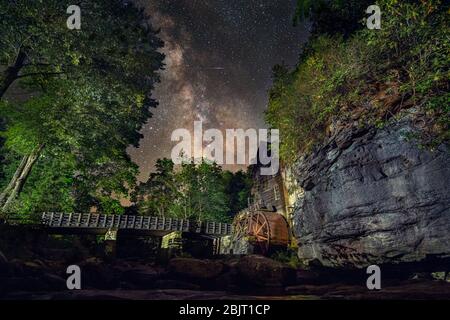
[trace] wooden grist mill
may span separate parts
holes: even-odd
[[[221,254],[233,254],[237,255],[254,254],[271,255],[274,251],[283,250],[290,248],[295,248],[297,244],[292,234],[291,226],[292,222],[292,211],[298,195],[296,183],[289,168],[285,168],[281,162],[280,169],[275,174],[269,175],[263,175],[261,169],[265,166],[260,162],[258,157],[258,163],[254,165],[249,166],[249,171],[253,182],[247,207],[235,215],[231,235],[221,239]],[[289,194],[289,189],[295,190]]]
[[[235,244],[246,242],[250,243],[253,247],[253,252],[265,255],[269,253],[269,251],[288,247],[290,239],[289,234],[289,226],[287,221],[284,216],[279,213],[266,210],[260,209],[253,211],[247,211],[237,216],[234,221],[233,234],[232,242]]]

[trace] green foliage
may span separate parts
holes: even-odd
[[[140,185],[133,199],[138,205],[139,214],[151,214],[163,217],[170,215],[174,205],[174,199],[178,198],[180,194],[177,186],[176,175],[173,162],[169,159],[166,158],[162,159],[158,159],[156,165],[156,170],[150,176],[147,182]]]
[[[326,4],[326,1],[320,0],[315,1],[313,0],[297,0],[297,4],[295,13],[294,17],[294,21],[295,23],[302,19],[309,18],[313,13],[318,12],[321,7],[323,8]]]
[[[148,23],[142,10],[120,0],[107,0],[87,1],[77,4],[81,7],[82,19],[81,30],[70,31],[66,25],[66,9],[73,2],[64,0],[35,1],[19,0],[13,2],[4,0],[0,4],[1,17],[0,22],[0,64],[11,65],[22,51],[26,56],[26,60],[20,67],[20,79],[27,79],[29,85],[39,88],[46,85],[48,79],[66,77],[75,80],[88,81],[101,80],[98,84],[110,89],[111,98],[121,96],[123,101],[139,105],[138,99],[143,101],[142,97],[146,98],[155,81],[154,71],[160,67],[162,56],[156,50],[163,45]],[[124,91],[128,91],[128,95],[123,95]],[[119,91],[115,96],[113,90]]]
[[[146,215],[154,215],[187,219],[208,220],[223,222],[229,221],[232,216],[247,205],[247,196],[250,191],[250,179],[248,175],[240,171],[234,174],[227,171],[223,172],[217,164],[204,160],[197,164],[187,161],[176,168],[170,159],[158,159],[156,166],[156,171],[150,175],[148,181],[140,185],[135,192],[133,199],[137,204],[139,213]]]
[[[100,202],[98,207],[99,207],[102,213],[111,214],[124,214],[125,210],[125,208],[121,205],[120,200],[112,198],[109,194],[108,196],[100,198]]]
[[[380,2],[384,13],[382,28],[378,34],[366,32],[366,38],[372,51],[372,56],[378,63],[372,67],[374,76],[383,80],[398,83],[399,89],[403,101],[410,99],[412,104],[422,109],[428,116],[424,119],[427,123],[421,138],[425,145],[439,144],[449,139],[450,117],[449,109],[450,49],[450,22],[449,5],[437,0],[429,1],[407,1],[385,0]]]
[[[243,209],[248,207],[248,199],[250,198],[253,181],[250,174],[241,170],[234,173],[228,171],[224,171],[222,175],[225,186],[225,192],[228,198],[228,202],[229,210],[228,215],[232,217]]]
[[[299,258],[295,249],[289,248],[284,251],[278,251],[271,255],[271,258],[279,262],[286,264],[295,269],[304,268],[303,264]]]
[[[51,210],[86,210],[95,204],[101,212],[122,213],[123,209],[117,199],[126,195],[136,182],[137,167],[125,151],[129,145],[137,146],[141,137],[140,130],[151,114],[150,109],[157,105],[150,95],[155,82],[159,81],[158,71],[162,66],[163,55],[157,51],[163,44],[148,22],[148,18],[142,10],[118,0],[81,2],[82,22],[81,30],[68,30],[66,26],[66,9],[71,3],[62,0],[30,1],[0,1],[0,64],[4,65],[0,77],[0,84],[4,89],[12,66],[20,55],[27,56],[18,67],[14,81],[31,91],[31,95],[23,95],[21,100],[10,99],[7,94],[0,98],[0,117],[6,121],[2,136],[5,140],[1,153],[8,159],[15,159],[28,154],[39,145],[45,146],[16,204],[20,211]],[[14,172],[13,167],[19,162],[5,161],[4,178],[0,185],[5,186]]]
[[[448,5],[444,6],[440,1],[410,1],[378,0],[382,13],[382,30],[365,29],[357,32],[348,38],[320,34],[312,38],[305,49],[295,70],[291,72],[281,65],[274,68],[274,83],[269,95],[269,104],[265,119],[272,127],[280,129],[283,140],[280,148],[281,156],[288,162],[293,162],[301,151],[308,151],[318,142],[322,140],[328,128],[332,124],[358,121],[360,126],[373,125],[382,126],[387,119],[405,106],[415,106],[427,114],[429,142],[440,143],[449,139],[449,84],[449,22]],[[382,93],[397,102],[390,105],[378,97]]]
[[[203,159],[201,163],[194,167],[193,163],[183,164],[181,172],[187,169],[188,174],[184,183],[184,190],[187,190],[188,196],[181,203],[190,203],[192,205],[192,214],[200,220],[209,220],[223,222],[228,221],[228,201],[222,177],[222,172],[221,167],[216,164]]]
[[[63,167],[70,164],[54,161],[51,158],[44,156],[37,164],[29,177],[21,196],[13,205],[11,209],[15,214],[26,217],[35,213],[39,213],[51,211],[57,209],[61,211],[71,211],[75,205],[71,190],[73,182],[73,178],[70,174],[71,168]],[[8,166],[15,169],[18,161],[14,161]]]
[[[311,25],[311,32],[314,37],[321,34],[335,35],[338,34],[347,37],[357,30],[361,29],[363,25],[362,21],[365,16],[366,8],[375,3],[371,0],[297,0],[297,7],[294,16],[294,25],[303,20],[308,19]]]
[[[325,129],[331,116],[339,112],[339,107],[348,99],[352,98],[359,89],[360,82],[352,82],[364,73],[364,65],[358,62],[364,54],[364,48],[359,41],[354,40],[350,45],[338,37],[321,36],[310,43],[307,53],[293,73],[278,73],[274,79],[274,83],[269,95],[269,105],[266,115],[266,120],[275,128],[280,129],[283,138],[280,150],[282,157],[288,161],[294,160],[299,150],[307,151],[325,135]]]

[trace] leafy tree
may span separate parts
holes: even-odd
[[[339,34],[346,36],[348,36],[357,30],[363,27],[362,21],[366,14],[366,8],[375,3],[371,0],[297,0],[297,7],[294,16],[294,24],[296,24],[300,21],[308,18],[311,23],[311,30],[313,37],[322,34],[334,35]]]
[[[133,199],[140,214],[187,219],[220,221],[225,222],[230,220],[234,214],[246,207],[251,187],[251,179],[248,174],[241,171],[234,173],[227,171],[222,171],[221,167],[206,160],[196,164],[188,160],[176,168],[170,159],[158,159],[155,171],[150,176],[147,182],[139,185],[134,194]]]
[[[69,212],[76,206],[72,188],[73,182],[73,178],[71,168],[64,167],[66,163],[53,160],[42,156],[36,164],[25,185],[21,194],[20,202],[13,203],[10,209],[14,209],[14,212],[25,217],[34,217],[34,212],[39,216],[41,212],[53,211],[57,208],[62,211]]]
[[[179,192],[179,196],[175,200],[173,210],[173,214],[177,217],[186,219],[226,221],[228,209],[224,185],[221,174],[221,168],[216,164],[203,159],[199,164],[190,161],[182,164],[176,175],[176,181]]]
[[[229,171],[223,171],[223,178],[225,186],[225,192],[228,197],[228,206],[229,208],[228,215],[233,218],[235,214],[236,214],[248,206],[248,200],[251,195],[250,193],[252,185],[252,181],[251,177],[248,172],[240,170],[234,173]]]
[[[124,195],[135,182],[137,168],[126,153],[126,149],[130,144],[137,146],[141,136],[139,130],[151,114],[150,109],[157,104],[151,97],[151,90],[159,78],[157,72],[162,66],[163,55],[157,51],[162,45],[155,31],[151,28],[143,11],[119,0],[107,0],[81,2],[82,26],[78,31],[67,30],[66,23],[68,2],[55,0],[31,1],[18,0],[0,2],[0,63],[5,66],[0,83],[0,116],[6,119],[6,129],[3,135],[6,139],[4,151],[23,156],[0,196],[0,205],[4,212],[22,192],[36,162],[47,159],[51,167],[65,168],[61,176],[70,177],[71,193],[77,206],[86,208],[93,204],[103,205],[105,210],[119,212],[118,201],[111,198],[113,194],[117,196]],[[5,99],[8,90],[15,81],[33,91],[24,102]]]
[[[66,9],[74,2],[62,0],[31,1],[18,0],[16,1],[1,1],[0,6],[0,64],[5,65],[0,84],[0,98],[2,98],[10,86],[17,80],[29,80],[28,84],[39,87],[46,84],[46,80],[64,75],[73,79],[81,78],[85,80],[100,80],[103,85],[110,85],[115,89],[120,89],[119,84],[128,84],[124,90],[134,89],[147,90],[154,82],[153,71],[160,67],[161,55],[155,50],[162,44],[148,23],[142,9],[136,9],[128,1],[110,0],[85,1],[78,4],[81,9],[82,23],[81,30],[69,30],[66,25]]]
[[[174,201],[179,195],[179,193],[176,182],[176,174],[174,170],[174,163],[169,159],[165,158],[163,159],[158,159],[156,165],[156,170],[150,176],[147,182],[140,185],[133,200],[138,204],[138,213],[145,215],[157,215],[161,217],[168,217],[173,209]]]
[[[382,13],[382,30],[361,29],[347,37],[343,34],[321,34],[311,39],[301,56],[298,64],[294,70],[290,72],[278,66],[274,71],[274,83],[269,94],[269,104],[265,119],[271,126],[280,129],[283,138],[280,148],[281,155],[286,162],[293,163],[300,153],[310,151],[312,147],[323,139],[328,129],[337,124],[355,124],[361,126],[382,126],[384,122],[404,108],[414,107],[423,115],[421,120],[425,123],[420,137],[421,143],[433,147],[449,140],[450,123],[449,98],[449,36],[449,5],[438,0],[428,1],[412,1],[378,0]]]
[[[215,163],[210,163],[204,160],[197,166],[197,182],[193,184],[192,189],[194,197],[194,207],[199,220],[209,220],[223,222],[228,221],[227,213],[229,210],[227,201],[228,201],[227,195],[225,192],[225,186],[222,177],[222,168]]]

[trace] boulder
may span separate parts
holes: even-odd
[[[85,259],[80,263],[80,266],[87,265],[91,265],[89,266],[96,265],[101,265],[105,262],[100,258],[96,257],[89,257]]]
[[[382,128],[347,128],[337,132],[309,155],[299,160],[294,169],[294,175],[304,192],[295,204],[293,230],[299,244],[298,256],[306,263],[317,262],[323,266],[335,268],[360,268],[373,264],[393,264],[422,261],[429,259],[447,259],[450,255],[450,151],[447,145],[441,145],[433,151],[419,147],[419,141],[410,138],[418,132],[413,115],[399,117]]]
[[[239,291],[240,285],[239,276],[238,272],[236,268],[227,268],[229,269],[220,275],[215,279],[214,280],[213,287],[219,290],[224,290],[232,292],[233,291]]]
[[[9,264],[8,260],[4,254],[0,251],[0,274],[5,273],[8,271],[10,267]]]
[[[296,283],[301,284],[316,284],[320,283],[322,279],[321,278],[319,274],[313,271],[309,270],[297,270],[296,273]]]
[[[168,267],[169,272],[179,276],[198,279],[212,279],[218,276],[222,273],[224,267],[222,263],[217,261],[209,260],[204,260],[189,258],[175,258],[170,260]]]
[[[160,279],[162,280],[157,280],[154,285],[156,289],[174,289],[195,290],[200,290],[201,288],[199,285],[184,281],[178,280],[174,280],[166,279],[168,280]]]
[[[85,260],[78,264],[81,270],[82,280],[82,288],[86,288],[109,289],[114,288],[118,285],[119,281],[118,282],[119,277],[114,270],[111,265],[104,263],[103,260],[94,257]]]
[[[26,261],[18,259],[11,259],[9,263],[11,272],[16,276],[23,277],[37,277],[41,276],[45,271],[46,273],[46,269],[43,265],[33,262],[35,261]]]
[[[141,266],[143,267],[127,270],[121,273],[120,277],[120,281],[124,283],[131,283],[135,288],[145,289],[154,288],[155,282],[160,276],[160,272],[156,271],[154,268],[145,266],[147,267]]]
[[[22,264],[25,271],[31,274],[41,274],[47,270],[47,267],[42,261],[38,260],[35,260],[31,261],[24,261]]]
[[[296,272],[293,268],[279,262],[263,256],[255,255],[249,255],[241,258],[236,265],[239,278],[251,285],[267,287],[279,287],[294,283],[296,278]]]
[[[49,290],[53,291],[66,290],[67,288],[66,280],[59,276],[51,273],[46,273],[42,275],[41,280],[48,286]]]
[[[0,266],[7,264],[8,264],[8,260],[4,254],[0,251]]]

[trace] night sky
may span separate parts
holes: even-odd
[[[289,65],[295,65],[302,45],[308,36],[305,26],[292,27],[292,16],[296,0],[140,0],[139,3],[145,7],[155,28],[161,28],[161,37],[165,43],[165,47],[162,51],[166,54],[166,70],[161,73],[161,83],[157,85],[155,96],[160,104],[142,131],[143,137],[139,148],[129,150],[133,160],[141,167],[140,180],[146,180],[157,159],[163,157],[170,157],[171,150],[176,143],[170,140],[172,131],[178,128],[186,128],[192,131],[194,120],[202,120],[204,129],[213,128],[224,130],[228,128],[257,129],[266,127],[263,113],[267,105],[267,92],[271,84],[271,69],[275,64],[284,62]],[[234,168],[225,166],[225,170]]]

